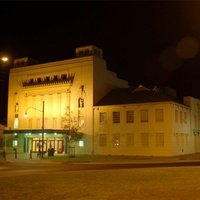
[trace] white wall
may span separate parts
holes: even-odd
[[[168,156],[186,154],[190,153],[194,153],[192,141],[192,136],[190,133],[190,129],[189,108],[183,105],[170,102],[147,103],[127,105],[111,106],[103,106],[95,107],[94,129],[95,137],[95,147],[94,152],[97,154],[126,155],[160,156]],[[174,120],[175,110],[178,106],[182,110],[187,112],[187,123],[181,123],[175,124]],[[164,122],[155,122],[155,109],[163,109],[164,113]],[[120,111],[121,115],[121,124],[112,124],[112,111]],[[140,109],[147,109],[148,111],[149,121],[145,123],[140,122]],[[126,110],[134,110],[134,123],[126,124]],[[120,146],[116,147],[112,146],[112,133],[120,133]],[[99,134],[107,134],[107,146],[103,147],[99,147]],[[156,141],[156,133],[164,133],[164,146],[157,146]],[[130,133],[134,134],[134,145],[128,147],[126,143],[126,133]],[[99,112],[107,112],[108,116],[107,123],[103,124],[105,125],[99,123]],[[141,133],[148,133],[149,142],[148,146],[143,146],[141,143]],[[181,134],[178,139],[183,141],[177,144],[177,138],[176,134]],[[187,136],[187,142],[185,141]]]

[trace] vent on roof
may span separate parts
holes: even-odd
[[[151,90],[155,92],[160,92],[159,88],[157,86],[153,86],[155,87]]]
[[[93,45],[89,45],[91,46],[88,46],[76,48],[76,57],[93,56],[91,55],[97,56],[101,58],[103,58],[103,53],[101,49]]]
[[[132,91],[132,92],[145,91],[149,91],[151,90],[147,88],[142,85],[139,85],[137,88]]]
[[[28,57],[22,57],[24,58],[19,58],[14,60],[14,67],[19,67],[31,65],[36,64],[38,64],[38,61],[30,58]]]

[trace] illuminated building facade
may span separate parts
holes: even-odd
[[[183,103],[179,102],[171,92],[164,92],[155,87],[152,90],[141,85],[135,89],[128,88],[124,89],[114,89],[98,102],[94,107],[94,154],[115,155],[129,155],[152,156],[172,156],[186,154],[190,154],[200,152],[200,100],[192,97],[184,97]]]
[[[60,61],[41,64],[34,64],[26,66],[27,58],[24,58],[15,60],[15,67],[10,69],[9,80],[8,103],[8,111],[7,126],[4,130],[4,137],[5,141],[1,140],[6,152],[12,152],[15,147],[19,153],[39,152],[42,148],[45,153],[52,146],[57,154],[69,153],[69,142],[70,138],[66,134],[74,127],[84,134],[82,139],[71,144],[75,149],[76,154],[117,155],[169,156],[195,153],[200,152],[200,100],[189,96],[184,98],[182,103],[182,101],[177,100],[175,91],[168,88],[147,88],[141,85],[136,88],[130,88],[128,82],[117,77],[116,74],[108,70],[106,62],[103,58],[103,53],[101,49],[91,45],[92,46],[81,47],[76,49],[76,57],[71,59]],[[26,119],[23,113],[27,113]]]
[[[8,112],[7,127],[4,133],[6,140],[6,152],[13,151],[13,147],[17,148],[18,152],[28,153],[31,149],[34,153],[41,150],[41,141],[43,145],[43,151],[46,152],[49,147],[53,147],[56,153],[68,153],[67,142],[70,138],[67,139],[66,132],[75,127],[80,131],[84,133],[83,138],[78,142],[74,143],[76,153],[81,154],[91,154],[93,150],[92,146],[93,134],[93,105],[112,89],[122,87],[128,87],[128,82],[118,78],[115,73],[111,72],[107,68],[106,62],[103,58],[103,53],[101,49],[91,45],[92,46],[81,47],[76,49],[76,57],[71,59],[60,61],[41,64],[35,64],[27,66],[19,67],[20,63],[26,62],[26,58],[19,59],[15,60],[16,67],[10,69],[9,80],[8,103]],[[23,117],[26,111],[27,117]]]

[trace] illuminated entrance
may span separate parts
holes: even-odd
[[[45,131],[43,141],[42,137],[41,130],[31,130],[31,132],[28,132],[28,130],[7,130],[4,132],[6,140],[6,148],[7,152],[12,152],[13,148],[17,149],[18,153],[23,153],[38,152],[42,152],[42,146],[43,146],[43,153],[44,152],[48,152],[48,148],[53,148],[55,154],[62,154],[67,153],[67,147],[66,134],[62,132],[64,131],[62,130],[51,130],[49,129]],[[42,140],[44,144],[42,145]]]
[[[64,153],[64,139],[62,138],[45,138],[43,142],[43,152],[47,152],[49,148],[54,148],[55,153],[60,154]],[[31,142],[31,150],[35,152],[42,151],[42,140],[41,142],[40,138],[33,138]]]

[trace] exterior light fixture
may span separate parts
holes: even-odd
[[[29,117],[28,116],[27,112],[25,112],[24,115],[25,118]]]

